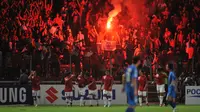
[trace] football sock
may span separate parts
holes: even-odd
[[[70,105],[72,102],[71,98],[68,100]]]
[[[99,105],[99,103],[97,99],[96,102],[97,100],[97,105]]]
[[[173,109],[176,108],[176,102],[172,102]]]
[[[135,112],[133,108],[127,108],[126,112]]]
[[[89,95],[89,100],[90,98],[89,102],[90,100],[90,105],[92,105],[92,101],[93,99],[92,95]]]
[[[160,100],[160,96],[158,96],[159,102]]]
[[[160,96],[160,105],[164,104],[163,103],[163,100],[164,96]]]
[[[92,105],[92,100],[90,98],[90,105]]]
[[[108,105],[110,108],[111,104],[111,100],[108,100]]]
[[[96,100],[97,106],[99,104],[97,96],[96,95],[92,97],[94,98],[92,99]]]
[[[69,101],[67,97],[66,100],[65,100],[68,105]]]
[[[139,97],[139,103],[141,107],[142,105],[142,97]]]
[[[112,106],[111,105],[111,100],[112,102],[111,96],[108,96],[108,107]]]
[[[40,97],[37,97],[36,100],[37,104],[41,103],[40,102]]]
[[[148,104],[148,97],[145,97],[146,104]]]
[[[37,104],[37,100],[36,96],[33,96],[34,104],[35,106]]]
[[[176,105],[176,104],[171,101],[169,101],[170,106],[174,109]]]
[[[70,97],[70,105],[72,106],[73,101],[73,97]]]
[[[84,97],[82,95],[80,98],[80,106],[82,106],[83,105],[83,101]]]
[[[105,96],[103,96],[104,104],[104,106],[107,106],[107,97]]]

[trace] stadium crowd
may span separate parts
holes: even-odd
[[[61,67],[66,64],[66,68],[70,69],[70,63],[72,63],[72,71],[77,74],[82,70],[94,74],[98,80],[104,73],[104,70],[112,68],[115,79],[119,80],[124,69],[131,60],[133,56],[141,55],[143,62],[143,66],[148,74],[152,74],[156,73],[157,68],[165,68],[166,63],[173,62],[176,66],[177,75],[180,75],[182,72],[187,73],[199,73],[200,57],[200,27],[200,7],[199,9],[200,3],[198,0],[145,0],[138,8],[133,15],[129,15],[130,10],[125,6],[122,7],[123,10],[114,18],[112,25],[114,27],[111,34],[106,33],[106,25],[108,17],[108,13],[113,9],[113,5],[107,0],[64,0],[59,11],[59,6],[55,7],[57,4],[54,2],[38,0],[19,0],[15,1],[9,0],[1,0],[0,5],[1,9],[0,14],[0,53],[2,57],[0,66],[2,77],[11,79],[11,77],[16,78],[16,73],[20,74],[20,70],[30,70],[30,68],[36,70],[39,74],[47,79],[50,77],[59,77],[62,73]],[[104,40],[115,40],[117,48],[114,52],[105,52],[102,44]],[[136,4],[140,1],[136,0]]]

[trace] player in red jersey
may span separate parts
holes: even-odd
[[[40,77],[36,75],[36,71],[31,71],[31,72],[28,78],[31,80],[32,84],[32,94],[34,102],[34,106],[35,104],[36,108],[39,102],[40,96]]]
[[[113,75],[112,77],[109,73],[109,71],[106,71],[104,76],[102,77],[102,81],[101,90],[103,85],[104,85],[103,93],[104,107],[110,107],[111,106],[112,96],[112,87],[114,80]]]
[[[66,102],[68,106],[70,106],[68,105],[72,106],[73,100],[73,90],[74,86],[73,88],[73,82],[72,82],[75,75],[74,75],[69,72],[68,71],[65,75],[67,76],[64,78],[65,84],[65,89],[64,87]]]
[[[165,78],[167,78],[167,76],[164,72],[163,73],[161,68],[160,68],[159,68],[156,75],[153,76],[155,80],[156,84],[157,94],[158,92],[158,97],[160,102],[160,106],[164,105],[163,104],[163,101],[165,93]]]
[[[87,81],[82,72],[81,72],[79,76],[77,77],[77,81],[79,89],[80,101],[80,106],[84,106],[85,105],[84,96],[85,98],[85,93],[86,89]]]
[[[88,79],[88,86],[89,94],[90,102],[90,106],[92,106],[92,100],[96,100],[97,102],[97,107],[99,104],[98,105],[97,91],[96,80],[94,79],[92,75],[90,75],[90,77]]]
[[[147,76],[146,78],[145,74],[143,70],[140,70],[140,76],[138,78],[139,88],[138,86],[138,91],[139,103],[141,107],[142,105],[142,98],[144,98],[146,102],[147,107],[148,105],[147,90],[148,85]]]

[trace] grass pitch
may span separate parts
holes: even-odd
[[[109,108],[99,107],[81,107],[73,106],[75,107],[58,106],[40,106],[36,107],[32,106],[0,106],[0,112],[125,112],[126,106],[113,106]],[[146,107],[148,106],[144,106],[142,107],[138,107],[136,108],[136,112],[172,112],[172,110],[170,106],[166,107],[152,106]],[[200,106],[188,106],[181,105],[177,106],[177,112],[200,112]]]

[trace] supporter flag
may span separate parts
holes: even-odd
[[[116,49],[116,41],[109,41],[105,40],[103,43],[103,49],[106,51],[115,51]]]

